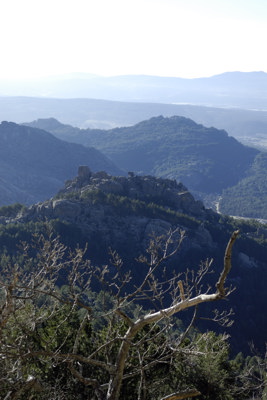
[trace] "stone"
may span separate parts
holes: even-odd
[[[87,166],[79,166],[78,171],[78,178],[84,180],[82,179],[87,179],[91,177],[92,173],[89,167]]]
[[[79,216],[79,215],[81,211],[81,207],[80,203],[67,200],[63,199],[58,199],[60,200],[54,200],[52,204],[53,209],[53,213],[55,217],[59,217],[60,218],[69,220]]]

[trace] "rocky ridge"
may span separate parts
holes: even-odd
[[[23,214],[16,218],[25,222],[30,219],[35,218],[41,219],[44,217],[59,217],[74,222],[75,218],[79,215],[82,207],[79,200],[84,198],[91,193],[101,192],[105,194],[112,194],[127,197],[133,200],[161,202],[163,204],[174,209],[178,212],[185,213],[195,216],[200,217],[205,215],[206,211],[201,201],[196,201],[189,191],[182,183],[178,183],[174,180],[158,178],[150,176],[138,176],[133,173],[129,172],[128,177],[122,176],[112,176],[103,171],[93,173],[87,166],[80,166],[78,172],[78,176],[72,180],[67,181],[64,188],[53,198],[49,200],[30,206]]]
[[[135,255],[144,248],[147,243],[148,237],[152,234],[160,234],[165,233],[170,229],[178,226],[182,229],[194,230],[195,240],[190,239],[190,246],[185,241],[184,248],[193,247],[199,248],[204,244],[209,247],[213,247],[214,243],[209,232],[204,226],[204,221],[211,216],[216,215],[213,211],[205,209],[201,201],[196,201],[184,185],[173,180],[146,176],[137,176],[132,173],[128,173],[128,177],[122,176],[112,176],[104,172],[93,172],[86,166],[79,166],[78,175],[75,179],[66,182],[65,187],[52,199],[25,208],[14,218],[0,217],[0,222],[4,224],[15,223],[25,223],[34,221],[57,220],[63,223],[78,227],[82,234],[93,247],[126,249],[130,242]]]
[[[178,183],[174,180],[159,178],[151,176],[138,176],[131,172],[126,176],[112,176],[104,171],[92,172],[88,166],[80,166],[78,170],[78,176],[66,182],[64,188],[53,198],[24,208],[14,217],[0,216],[0,223],[4,225],[43,221],[58,221],[65,226],[69,226],[71,231],[79,231],[80,238],[89,245],[94,253],[106,253],[109,247],[116,249],[123,255],[127,254],[133,256],[144,251],[151,236],[165,234],[171,229],[179,228],[186,231],[186,238],[183,243],[179,256],[195,259],[206,256],[210,252],[215,252],[220,248],[220,244],[212,232],[210,227],[218,227],[221,216],[210,209],[206,209],[201,201],[195,199],[182,183]],[[239,252],[239,263],[245,267],[255,267],[255,262],[245,253]]]

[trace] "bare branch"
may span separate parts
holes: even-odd
[[[91,364],[91,365],[100,367],[112,374],[113,372],[114,374],[114,366],[109,364],[108,363],[93,359],[89,357],[85,357],[78,354],[66,353],[62,353],[58,352],[58,353],[51,351],[30,351],[27,353],[21,354],[19,355],[21,359],[31,358],[46,357],[59,361],[67,362],[68,361],[77,361],[82,362],[86,364]],[[10,357],[11,358],[17,358],[18,354],[11,353],[5,352],[6,353],[1,353]]]
[[[31,376],[29,376],[26,382],[24,382],[19,386],[22,386],[18,389],[15,388],[15,389],[8,393],[8,394],[4,399],[4,400],[11,399],[9,400],[14,400],[21,399],[22,394],[23,395],[25,395],[26,392],[32,391],[39,392],[43,391],[43,388],[39,381],[35,378]]]
[[[97,396],[98,400],[105,400],[105,396],[103,391],[99,383],[96,379],[86,378],[85,378],[76,370],[70,362],[68,365],[68,366],[70,370],[74,377],[87,386],[89,385],[93,387]]]
[[[116,309],[115,311],[119,316],[123,318],[123,319],[126,323],[129,326],[133,326],[134,322],[121,310],[120,309]]]
[[[184,291],[183,284],[182,280],[180,280],[179,279],[178,284],[180,291],[181,300],[185,300],[185,295]]]
[[[130,326],[124,337],[125,339],[122,343],[117,357],[116,368],[116,372],[114,378],[110,384],[107,398],[110,400],[117,400],[119,395],[120,388],[123,378],[123,373],[126,361],[131,344],[131,341],[144,326],[158,322],[165,317],[169,317],[183,310],[199,305],[199,304],[217,300],[228,295],[224,288],[224,284],[231,267],[231,259],[232,247],[238,235],[239,231],[235,231],[232,235],[227,246],[224,259],[224,266],[223,271],[216,286],[217,286],[217,292],[210,294],[201,294],[192,298],[187,298],[176,303],[171,306],[153,313],[150,313],[136,320],[134,324]]]
[[[225,287],[224,288],[226,278],[230,271],[231,267],[231,262],[232,248],[235,241],[240,231],[236,230],[237,231],[234,231],[230,239],[226,248],[224,259],[224,267],[222,272],[216,285],[218,291],[219,297],[224,298],[227,294]]]
[[[198,391],[194,389],[190,390],[187,390],[176,393],[174,393],[163,398],[160,400],[178,400],[187,399],[193,397],[195,397],[200,395],[202,394]]]

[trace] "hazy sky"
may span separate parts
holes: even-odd
[[[183,77],[187,78],[209,76],[227,71],[267,71],[266,41],[267,37],[267,0],[1,0],[0,9],[1,20],[0,27],[1,48],[0,69],[0,78],[29,77],[75,72],[87,72],[101,75],[144,74]]]

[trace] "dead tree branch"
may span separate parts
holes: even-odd
[[[198,396],[201,394],[199,391],[192,389],[194,390],[189,390],[183,391],[176,393],[174,393],[163,398],[160,400],[178,400],[187,399]]]

